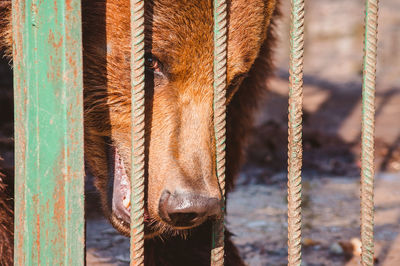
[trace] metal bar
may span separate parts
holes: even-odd
[[[214,100],[213,104],[214,114],[214,125],[216,149],[216,172],[218,179],[223,202],[222,216],[213,225],[211,261],[211,265],[215,266],[220,265],[224,265],[224,225],[225,203],[225,159],[226,137],[226,79],[227,57],[227,5],[225,0],[214,0],[214,69]]]
[[[130,265],[144,265],[144,183],[145,151],[144,147],[145,143],[145,92],[144,87],[145,83],[144,54],[144,0],[131,0],[131,92],[131,120],[132,118],[131,137],[132,141],[131,148],[131,163],[132,161],[131,172],[131,212],[130,233],[131,237],[130,242]]]
[[[302,152],[302,112],[303,90],[303,62],[304,40],[304,0],[291,0],[291,17],[290,40],[290,76],[289,81],[290,87],[289,91],[288,142],[288,265],[292,266],[301,264],[301,191],[302,187],[301,182]]]
[[[376,69],[377,45],[378,0],[366,0],[365,32],[364,41],[363,75],[362,98],[362,117],[361,172],[361,231],[362,253],[361,257],[362,265],[367,265],[369,266],[374,264],[374,237],[373,233],[374,221],[374,204],[373,200],[374,168],[374,139],[375,91]]]
[[[83,106],[81,22],[80,0],[39,1],[35,0],[13,0],[13,34],[15,121],[15,154],[16,158],[15,187],[15,265],[84,265],[84,196],[83,131]]]

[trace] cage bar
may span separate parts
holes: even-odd
[[[13,0],[13,34],[15,125],[15,248],[14,256],[15,265],[84,265],[84,174],[83,151],[83,101],[81,15],[81,4],[79,0],[59,0],[42,2],[35,0]]]
[[[226,90],[227,44],[227,5],[225,0],[214,0],[214,59],[213,63],[214,75],[214,80],[213,84],[214,88],[214,98],[213,102],[214,120],[214,125],[216,160],[216,172],[220,188],[223,203],[221,217],[213,223],[211,261],[211,265],[215,266],[220,265],[224,265],[224,225],[225,203],[225,159],[226,137]]]
[[[145,92],[144,88],[145,86],[144,29],[144,0],[131,0],[130,4],[131,8],[131,121],[131,137],[132,141],[131,146],[131,199],[130,244],[130,265],[144,265],[144,201],[145,147]]]
[[[301,191],[302,187],[301,180],[302,154],[302,112],[303,90],[303,62],[304,40],[304,0],[291,0],[291,7],[290,45],[290,65],[289,70],[290,74],[289,83],[289,99],[288,132],[288,265],[292,266],[301,264]]]
[[[370,266],[374,264],[374,204],[373,199],[374,193],[373,189],[374,181],[374,136],[375,124],[374,120],[375,112],[375,92],[376,68],[377,46],[378,6],[378,0],[366,0],[365,5],[366,14],[365,19],[364,51],[363,68],[362,103],[362,113],[361,158],[361,236],[362,248],[361,261],[363,266]]]

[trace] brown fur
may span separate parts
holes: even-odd
[[[146,1],[146,52],[156,57],[162,64],[163,75],[147,72],[146,123],[146,163],[147,167],[146,206],[154,226],[146,226],[146,258],[148,265],[205,265],[209,264],[210,238],[210,221],[187,232],[187,238],[180,237],[181,232],[163,222],[158,213],[158,204],[162,191],[166,189],[172,191],[177,188],[212,197],[221,198],[215,172],[215,160],[212,101],[213,95],[213,73],[212,69],[213,51],[212,7],[211,0],[156,0]],[[107,191],[108,181],[107,139],[112,141],[111,145],[117,148],[130,173],[130,42],[129,1],[117,0],[85,0],[83,4],[84,86],[85,118],[85,160],[96,178],[95,183],[101,195],[102,204],[105,214],[119,231],[126,234],[128,226],[114,217],[108,205]],[[276,0],[230,0],[228,4],[229,13],[227,81],[229,85],[227,95],[229,103],[227,109],[227,190],[231,190],[242,160],[242,153],[257,104],[265,91],[265,79],[272,73],[271,50],[273,39],[271,19],[277,15]],[[6,48],[6,54],[11,55],[10,1],[0,2],[0,47]],[[243,265],[228,235],[226,239],[227,265]]]
[[[0,174],[0,266],[9,266],[13,265],[12,261],[13,253],[13,228],[14,224],[13,219],[13,201],[11,197],[11,191],[10,187],[6,185],[6,180],[4,180],[4,175]]]

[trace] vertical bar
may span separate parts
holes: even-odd
[[[361,172],[361,231],[362,253],[361,257],[362,265],[369,266],[374,264],[374,237],[373,233],[374,219],[373,185],[374,183],[374,124],[375,106],[374,108],[375,96],[376,64],[377,48],[377,33],[378,11],[378,0],[366,0],[365,4],[366,6],[364,48],[363,71],[362,102],[362,117]]]
[[[131,6],[131,118],[132,122],[131,133],[131,137],[132,141],[131,146],[131,192],[131,212],[130,233],[131,237],[130,244],[130,265],[144,265],[144,178],[145,156],[144,148],[145,142],[145,92],[144,87],[145,83],[144,58],[144,0],[131,0],[130,4]]]
[[[216,149],[216,172],[218,179],[223,202],[222,210],[222,214],[219,220],[215,221],[213,226],[212,241],[211,265],[215,266],[220,265],[224,265],[224,225],[225,203],[225,158],[226,136],[226,89],[227,45],[227,5],[225,0],[214,0],[214,69],[214,100],[213,104],[214,114],[214,125]]]
[[[301,264],[301,189],[302,145],[302,118],[303,84],[303,62],[304,40],[304,0],[291,0],[291,17],[290,40],[290,63],[289,94],[288,137],[288,265],[292,266]]]
[[[83,107],[81,21],[80,0],[70,0],[41,1],[35,0],[13,0],[14,78],[15,120],[15,154],[16,158],[15,187],[15,265],[84,265],[84,200],[83,129]]]

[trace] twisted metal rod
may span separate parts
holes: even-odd
[[[144,88],[145,76],[144,63],[145,65],[144,52],[144,0],[130,0],[131,15],[131,84],[131,137],[132,141],[131,148],[131,198],[130,245],[130,265],[144,265],[144,179],[145,155],[144,151],[145,137],[145,92]]]
[[[214,112],[214,126],[216,146],[216,171],[222,196],[223,203],[222,217],[213,224],[211,261],[211,265],[215,266],[224,264],[224,224],[225,202],[225,159],[226,137],[226,83],[227,51],[227,6],[225,0],[214,0],[214,83],[214,100],[213,104]]]
[[[361,234],[362,250],[361,259],[362,265],[369,266],[374,265],[374,234],[373,230],[374,224],[374,204],[373,200],[374,170],[374,124],[375,106],[374,108],[375,96],[376,64],[377,50],[378,2],[378,0],[366,0],[365,4],[366,6],[364,48],[363,71],[362,102],[362,117],[361,172]]]
[[[301,178],[302,156],[302,115],[303,81],[303,62],[304,40],[304,0],[291,0],[291,7],[290,52],[289,104],[288,145],[288,265],[301,265]]]

